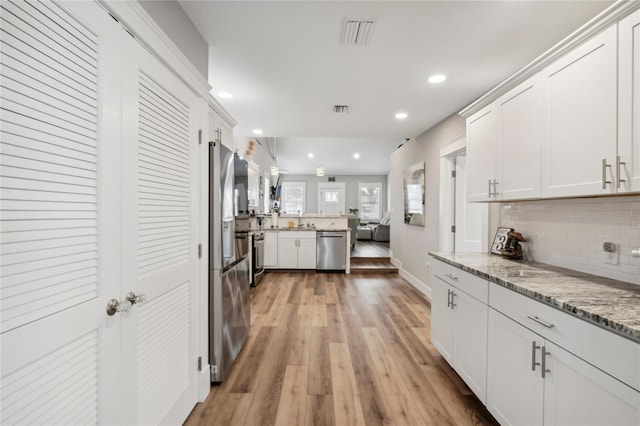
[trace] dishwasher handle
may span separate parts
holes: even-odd
[[[345,233],[343,232],[320,232],[316,235],[320,238],[343,238],[345,237]]]

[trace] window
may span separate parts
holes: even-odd
[[[305,209],[305,182],[282,182],[281,212],[286,213],[304,213]]]
[[[381,192],[382,184],[379,182],[375,182],[371,183],[358,183],[358,201],[359,215],[361,219],[375,220],[379,220],[381,216]]]

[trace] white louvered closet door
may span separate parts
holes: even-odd
[[[136,307],[123,319],[123,371],[125,379],[123,392],[126,422],[136,424],[181,424],[197,401],[197,323],[196,287],[198,283],[197,217],[199,184],[197,151],[199,146],[198,141],[199,99],[181,81],[132,38],[125,39],[124,77],[124,141],[123,288],[136,294],[145,294],[147,301]]]
[[[1,77],[0,84],[0,250],[1,254],[0,287],[0,345],[1,349],[0,424],[71,424],[118,423],[120,351],[119,316],[109,317],[104,313],[107,300],[120,294],[120,117],[121,87],[120,49],[122,28],[93,2],[1,1],[0,6]]]

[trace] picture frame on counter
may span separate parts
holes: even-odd
[[[490,252],[494,254],[502,254],[501,251],[505,246],[508,237],[507,235],[511,228],[503,227],[498,227],[491,247]]]

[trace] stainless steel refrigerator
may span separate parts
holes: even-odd
[[[248,224],[246,176],[247,172],[247,163],[221,144],[216,142],[210,142],[209,147],[209,273],[209,318],[210,324],[209,353],[212,382],[223,382],[248,336],[250,324],[250,292],[248,250]]]

